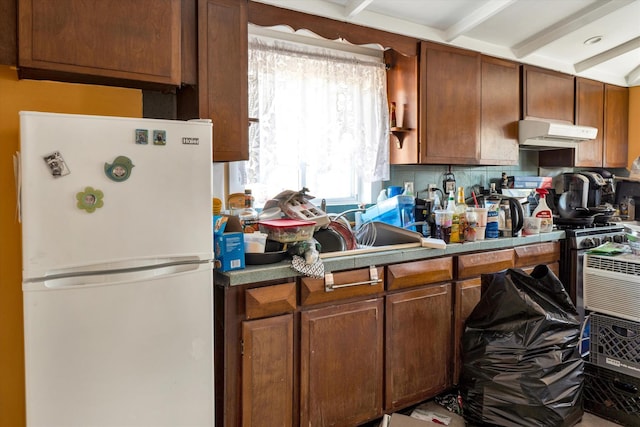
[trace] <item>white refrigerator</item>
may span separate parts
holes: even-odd
[[[214,426],[213,346],[213,306],[211,193],[212,123],[205,121],[182,121],[25,112],[20,112],[20,191],[22,231],[24,326],[27,422],[29,426]]]

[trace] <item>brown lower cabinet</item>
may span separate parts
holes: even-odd
[[[376,299],[340,304],[303,312],[301,316],[300,385],[300,425],[309,426],[353,426],[382,416],[383,366],[383,319],[384,301],[382,297]]]
[[[242,411],[243,425],[271,427],[276,426],[288,427],[293,425],[293,314],[287,314],[270,318],[248,321],[243,323],[242,334],[243,350],[242,373]]]
[[[451,384],[450,374],[451,358],[451,350],[450,346],[451,332],[452,286],[450,282],[392,294],[386,297],[386,341],[385,350],[386,360],[385,381],[386,385],[385,408],[390,411],[402,408],[429,398],[447,389]]]
[[[481,293],[481,274],[517,267],[528,270],[539,264],[546,264],[556,271],[559,258],[559,242],[548,242],[506,249],[465,254],[334,272],[328,280],[303,277],[237,286],[225,286],[223,276],[218,276],[216,284],[216,426],[353,426],[365,423],[432,398],[456,384],[461,371],[461,342],[465,321],[479,300]]]

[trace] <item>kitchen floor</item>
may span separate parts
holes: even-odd
[[[425,404],[427,409],[437,413],[451,417],[451,422],[449,423],[449,427],[471,427],[465,424],[463,417],[462,417],[449,411],[434,401],[430,401]],[[590,413],[584,412],[582,420],[573,427],[619,427],[619,425]],[[425,425],[437,425],[442,426],[442,424],[434,423],[435,422],[425,421]]]

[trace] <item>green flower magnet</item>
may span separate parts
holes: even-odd
[[[77,204],[77,208],[85,210],[89,213],[93,213],[97,209],[103,207],[104,204],[103,199],[104,195],[102,191],[95,189],[92,187],[85,187],[84,191],[79,192],[76,194]]]

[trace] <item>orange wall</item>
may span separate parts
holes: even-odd
[[[8,66],[0,66],[0,276],[0,427],[16,427],[25,425],[25,407],[23,333],[21,276],[21,251],[20,226],[16,216],[16,195],[13,171],[13,155],[19,148],[19,124],[18,111],[23,110],[136,117],[142,117],[142,94],[140,90],[60,83],[44,81],[18,80],[16,71]]]
[[[628,165],[627,169],[631,170],[631,166],[634,160],[640,156],[640,86],[630,88],[629,107],[629,135],[628,142],[629,140],[628,155]]]

